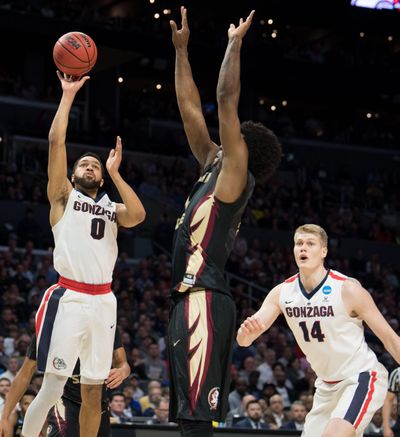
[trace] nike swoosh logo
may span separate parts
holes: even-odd
[[[285,301],[285,304],[289,304],[293,302],[294,301]]]
[[[173,343],[173,346],[176,347],[176,345],[182,340],[180,339],[179,339]]]

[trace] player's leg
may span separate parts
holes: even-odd
[[[55,375],[50,373],[45,373],[43,380],[42,386],[38,394],[30,405],[26,413],[23,425],[22,435],[25,437],[37,437],[39,434],[45,422],[47,414],[52,406],[61,398],[65,384],[67,380],[67,377]]]
[[[305,422],[304,429],[300,437],[312,437],[321,436],[329,421],[332,412],[336,405],[336,399],[335,392],[331,386],[318,379],[316,380],[316,390],[314,394],[313,404],[312,408],[306,417]]]
[[[109,407],[104,405],[103,404],[101,415],[100,427],[98,432],[98,436],[96,437],[110,437],[110,414]]]
[[[229,388],[231,349],[233,342],[235,330],[235,316],[236,312],[234,304],[230,297],[208,291],[197,291],[188,294],[178,301],[172,311],[169,326],[169,338],[168,342],[171,379],[170,420],[179,422],[182,435],[186,437],[203,436],[212,436],[212,420],[220,421],[226,413]]]
[[[104,381],[107,377],[112,364],[113,347],[116,327],[116,299],[112,292],[103,295],[87,296],[90,303],[90,323],[88,324],[79,354],[81,370],[81,393],[82,401],[79,419],[80,425],[80,435],[87,437],[96,437],[99,430],[101,417],[101,404],[102,392]]]
[[[82,382],[82,376],[81,379],[81,394],[82,402],[79,415],[80,435],[87,437],[96,437],[100,426],[101,416],[101,401],[103,385],[103,381],[93,381],[95,384],[87,384]]]
[[[335,419],[330,419],[324,431],[323,432],[322,437],[338,437],[336,436],[345,437],[356,437],[356,432],[352,424],[343,419],[333,418]]]
[[[375,370],[363,372],[350,378],[343,382],[344,386],[339,400],[337,406],[332,413],[330,421],[326,429],[326,437],[334,435],[340,425],[344,437],[362,436],[364,430],[370,422],[375,412],[383,405],[387,390],[387,370],[379,363]]]
[[[47,437],[75,437],[79,436],[79,415],[80,405],[66,398],[62,397],[57,402],[53,408],[49,412],[47,419],[48,426],[47,429]]]

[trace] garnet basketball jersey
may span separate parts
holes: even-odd
[[[310,293],[306,292],[298,274],[286,280],[282,285],[280,293],[279,304],[288,324],[294,335],[299,346],[302,350],[311,366],[319,378],[329,382],[338,381],[371,369],[378,362],[374,353],[368,346],[365,340],[363,323],[360,318],[352,317],[347,313],[342,298],[342,286],[347,277],[339,272],[328,270],[324,280]]]
[[[63,277],[88,284],[99,284],[110,283],[118,253],[117,236],[116,204],[110,200],[107,194],[103,193],[94,199],[80,191],[73,189],[70,193],[64,213],[61,219],[52,229],[55,241],[54,258],[54,266],[57,272]]]

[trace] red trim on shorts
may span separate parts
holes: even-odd
[[[98,295],[105,294],[111,292],[111,283],[101,284],[88,284],[79,282],[69,279],[60,276],[58,283],[58,285],[71,290],[82,293],[87,294],[94,295]]]
[[[329,276],[333,278],[334,279],[342,281],[344,281],[348,278],[340,276],[339,276],[334,273],[331,270],[329,273]]]
[[[43,318],[47,304],[48,301],[52,293],[55,289],[59,287],[59,286],[60,285],[56,284],[47,289],[38,310],[36,317],[35,324],[35,328],[37,340],[38,343],[38,341],[40,330],[42,324]]]
[[[376,375],[376,371],[372,371],[371,374],[372,378],[371,378],[369,390],[367,396],[360,414],[354,426],[355,430],[359,426],[364,416],[368,409],[370,403],[372,399],[373,394],[375,390],[375,383],[377,379]]]
[[[336,384],[341,382],[344,380],[332,381],[325,381],[323,380],[324,383],[331,384]]]

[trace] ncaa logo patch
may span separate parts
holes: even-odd
[[[322,293],[325,295],[329,295],[332,291],[332,290],[331,286],[327,285],[326,287],[325,285],[322,289]]]
[[[65,362],[62,358],[55,357],[53,360],[53,367],[58,370],[63,370],[67,368],[67,366]]]
[[[208,402],[210,406],[210,410],[216,410],[218,406],[219,396],[220,392],[220,388],[219,387],[215,387],[211,389],[208,395]]]

